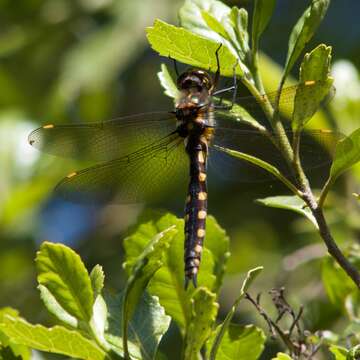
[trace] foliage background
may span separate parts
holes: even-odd
[[[164,96],[156,75],[161,62],[169,63],[169,59],[160,59],[149,47],[143,30],[157,18],[176,24],[176,13],[182,2],[171,0],[141,1],[117,0],[26,0],[19,2],[1,0],[0,5],[0,286],[0,307],[10,305],[18,309],[24,317],[33,322],[52,323],[41,303],[36,288],[34,262],[35,252],[43,240],[66,243],[77,250],[89,268],[98,263],[102,264],[107,275],[106,286],[115,290],[122,289],[125,274],[122,270],[122,241],[144,209],[140,205],[97,208],[66,203],[52,195],[51,189],[63,176],[80,165],[65,159],[60,159],[38,153],[27,144],[27,133],[41,124],[51,122],[99,121],[121,115],[172,107],[172,101]],[[253,289],[265,292],[275,286],[285,286],[293,305],[305,304],[305,317],[309,329],[331,328],[342,332],[344,320],[341,310],[329,302],[321,282],[321,258],[325,253],[324,245],[305,220],[289,212],[262,207],[254,203],[253,199],[280,194],[284,188],[275,184],[228,183],[215,179],[210,189],[210,212],[227,231],[231,239],[232,254],[221,299],[222,310],[226,313],[234,298],[233,288],[238,288],[244,273],[253,266],[264,265],[265,270]],[[325,19],[307,50],[322,42],[333,46],[333,72],[338,93],[330,108],[330,120],[325,126],[338,128],[346,134],[359,127],[360,101],[360,82],[358,71],[360,64],[360,26],[357,21],[360,5],[357,0],[335,1],[331,5]],[[276,62],[284,63],[288,36],[293,26],[309,2],[279,0],[270,25],[262,38],[262,48],[271,59],[264,61],[262,69],[269,89],[275,89]],[[359,206],[357,200],[348,194],[359,191],[358,180],[360,173],[355,167],[351,174],[340,181],[328,202],[336,204],[328,214],[335,238],[340,244],[350,238],[359,239]],[[170,210],[181,217],[185,195],[168,190],[155,208]],[[240,322],[261,321],[247,305],[242,305],[237,318]],[[252,1],[226,1],[230,5],[244,6],[250,10]],[[170,348],[175,327],[167,336],[163,346]],[[268,354],[277,351],[269,347]]]

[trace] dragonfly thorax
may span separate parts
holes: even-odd
[[[192,104],[188,104],[188,106],[180,107],[176,107],[175,113],[177,120],[177,131],[180,136],[185,138],[190,135],[200,136],[209,128],[213,128],[214,124],[214,116],[212,102],[201,106],[195,106]]]

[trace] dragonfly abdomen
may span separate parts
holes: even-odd
[[[197,274],[199,269],[201,258],[203,243],[205,235],[205,230],[207,211],[207,185],[206,180],[207,146],[207,139],[203,136],[198,137],[190,135],[186,146],[186,150],[190,159],[190,180],[188,190],[188,194],[185,209],[185,241],[184,245],[185,275],[185,288],[191,280],[196,288],[197,285]]]

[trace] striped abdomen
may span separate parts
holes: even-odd
[[[201,259],[202,250],[205,233],[205,228],[207,212],[207,197],[206,170],[208,150],[208,142],[206,136],[194,136],[190,135],[187,142],[186,149],[190,159],[190,180],[188,189],[188,193],[185,210],[185,249],[184,253],[185,267],[185,289],[190,281],[191,279],[195,287],[197,286],[197,275]]]

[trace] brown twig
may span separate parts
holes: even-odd
[[[268,292],[272,296],[272,301],[277,310],[278,314],[275,321],[267,314],[260,304],[260,294],[257,295],[256,300],[251,297],[249,293],[246,293],[245,298],[251,302],[258,312],[266,322],[274,339],[277,334],[288,350],[291,357],[298,360],[303,359],[311,360],[319,350],[323,342],[321,334],[313,334],[308,331],[303,329],[300,323],[304,309],[301,305],[298,312],[296,312],[285,298],[285,290],[283,287],[279,289],[273,289]],[[287,329],[282,327],[279,322],[287,314],[292,320],[290,325]],[[312,339],[314,335],[320,340],[315,344]],[[294,329],[298,330],[294,335]]]
[[[296,348],[288,336],[285,331],[283,331],[279,325],[275,322],[267,315],[266,311],[262,308],[260,304],[251,297],[249,293],[245,293],[245,298],[251,302],[266,322],[269,328],[269,330],[273,338],[275,338],[277,333],[291,353],[295,353],[296,352]]]
[[[343,269],[353,281],[356,286],[360,289],[360,273],[348,260],[337,245],[331,234],[330,230],[325,219],[324,214],[322,208],[318,206],[312,193],[310,189],[305,189],[307,190],[303,192],[304,200],[307,204],[316,220],[319,228],[319,232],[326,245],[327,249],[329,253],[337,262]]]

